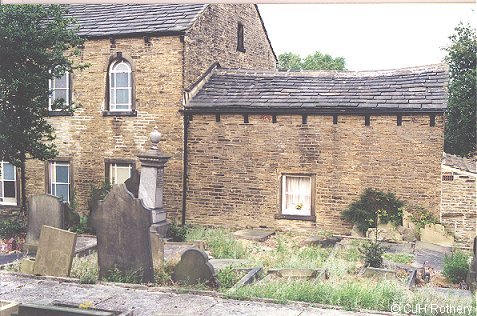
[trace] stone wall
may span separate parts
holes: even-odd
[[[315,228],[340,233],[349,233],[350,225],[340,219],[341,212],[367,187],[394,192],[400,198],[410,204],[423,206],[438,214],[440,207],[440,168],[443,146],[443,115],[436,116],[436,127],[429,127],[429,115],[402,116],[402,126],[397,126],[396,116],[371,116],[370,126],[365,126],[365,116],[347,115],[338,116],[338,124],[334,125],[332,116],[308,116],[307,124],[303,124],[301,115],[277,115],[277,123],[272,123],[271,115],[249,115],[249,124],[245,124],[242,115],[221,115],[218,123],[215,115],[194,115],[189,128],[189,144],[187,216],[188,222],[243,227],[248,226],[255,227],[262,226],[299,229]],[[283,173],[309,173],[315,175],[316,185],[315,191],[316,222],[296,220],[275,219],[280,209],[280,178]]]
[[[215,62],[219,62],[222,67],[227,68],[265,69],[272,70],[276,68],[276,59],[263,27],[255,5],[251,4],[215,4],[209,6],[194,24],[185,37],[184,59],[185,71],[184,78],[185,82],[184,86],[187,87],[193,83]],[[240,21],[244,26],[244,42],[245,52],[237,51],[237,28]]]
[[[145,45],[143,38],[116,39],[116,48],[110,48],[110,40],[86,40],[80,61],[90,64],[88,68],[82,71],[75,71],[72,81],[73,87],[73,100],[79,107],[73,116],[58,116],[48,118],[56,131],[56,142],[60,158],[67,158],[71,159],[75,198],[80,212],[87,213],[87,202],[90,197],[91,185],[99,185],[105,178],[105,159],[136,159],[137,153],[148,146],[148,135],[156,125],[163,135],[163,140],[160,144],[162,150],[172,157],[167,165],[166,180],[166,208],[177,211],[181,204],[182,158],[182,138],[183,130],[182,117],[180,113],[182,93],[182,54],[183,44],[179,37],[152,37],[152,45]],[[110,56],[122,51],[125,56],[129,56],[136,70],[135,74],[136,104],[137,116],[103,116],[105,105],[107,67]],[[27,167],[27,186],[28,194],[44,193],[46,189],[45,180],[45,163],[31,160]]]
[[[476,174],[464,171],[444,165],[442,165],[442,191],[441,214],[440,219],[441,223],[445,225],[446,229],[454,234],[457,244],[463,246],[472,247],[473,238],[477,235],[477,208],[476,201],[477,199]]]

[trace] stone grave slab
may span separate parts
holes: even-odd
[[[205,252],[194,248],[192,248],[187,250],[182,254],[180,262],[176,266],[173,273],[172,277],[172,281],[190,285],[210,282],[215,276],[215,270],[211,263],[208,260],[208,256]]]
[[[302,241],[301,244],[304,246],[315,246],[328,247],[332,247],[336,244],[342,240],[342,238],[333,236],[329,237],[319,236],[310,236]]]
[[[86,256],[91,254],[97,250],[97,240],[95,236],[77,236],[77,238],[75,246],[75,256],[82,257]]]
[[[127,190],[125,184],[115,185],[107,195],[103,201],[99,201],[97,209],[92,215],[92,218],[97,236],[98,262],[99,266],[99,275],[101,279],[105,279],[112,269],[117,269],[124,273],[140,273],[142,276],[142,282],[152,282],[154,278],[150,236],[149,229],[152,223],[151,211],[144,206],[141,200],[136,198]]]
[[[439,224],[428,224],[420,230],[420,241],[430,243],[447,247],[452,247],[454,243],[454,237],[448,233],[443,225]]]
[[[282,269],[269,269],[268,272],[276,275],[283,278],[296,279],[311,279],[315,278],[320,274],[321,270],[315,269],[299,269],[286,268]]]
[[[417,241],[415,245],[415,260],[412,265],[413,267],[420,268],[424,265],[425,262],[428,262],[430,266],[437,270],[442,271],[443,267],[443,262],[445,255],[449,255],[452,253],[452,249],[450,247],[446,247],[428,243]]]
[[[39,245],[36,255],[34,267],[34,274],[63,277],[68,277],[70,272],[71,267],[74,254],[74,249],[76,241],[76,234],[71,232],[48,226],[43,226],[40,237]]]
[[[275,232],[270,230],[256,229],[243,229],[245,230],[240,230],[233,233],[234,237],[239,239],[243,239],[262,242],[268,239],[271,235],[275,234]]]
[[[29,250],[35,251],[38,246],[41,230],[43,225],[54,227],[61,229],[65,229],[65,206],[58,197],[47,194],[43,194],[39,195],[34,195],[28,199],[28,223],[27,234],[25,244],[25,248]]]
[[[396,271],[394,270],[379,268],[367,267],[361,272],[363,273],[360,273],[362,277],[373,278],[371,277],[384,278],[386,279],[391,278],[395,278],[396,276]]]

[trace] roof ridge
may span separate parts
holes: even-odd
[[[448,73],[448,66],[442,62],[438,64],[433,64],[401,68],[378,70],[351,71],[325,70],[286,71],[264,70],[259,70],[239,68],[221,68],[216,71],[217,74],[226,74],[249,75],[263,75],[278,76],[315,77],[329,77],[327,76],[336,77],[363,77],[370,76],[368,77],[391,75],[414,74],[418,74],[431,71],[436,72]]]

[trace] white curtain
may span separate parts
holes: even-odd
[[[290,215],[300,215],[307,216],[311,215],[311,178],[302,176],[284,176],[284,182],[283,206],[282,213]]]

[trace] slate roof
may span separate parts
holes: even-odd
[[[233,112],[241,110],[264,112],[271,110],[288,110],[308,112],[369,112],[418,112],[441,113],[445,111],[447,103],[447,92],[448,72],[445,66],[440,64],[427,66],[394,70],[358,72],[281,72],[225,69],[217,68],[212,73],[197,93],[193,93],[192,98],[185,104],[185,110],[196,111],[208,111],[217,110]]]
[[[445,165],[462,170],[468,172],[473,173],[477,173],[477,162],[475,159],[465,158],[454,155],[443,153],[443,159],[442,163]]]
[[[79,32],[79,36],[90,37],[98,37],[123,36],[137,34],[143,35],[148,34],[180,33],[189,29],[197,17],[207,6],[207,4],[73,4],[75,5],[64,5],[68,11],[67,15],[75,18],[80,27]]]

